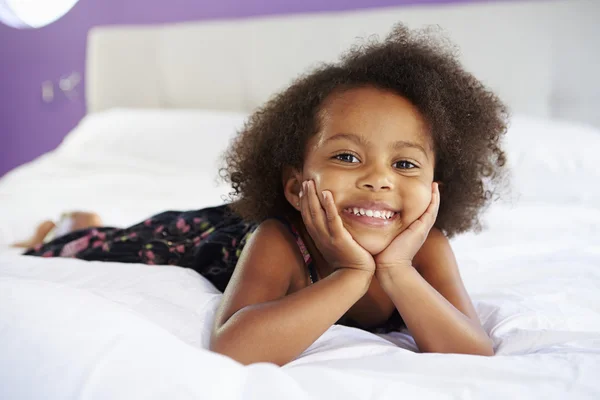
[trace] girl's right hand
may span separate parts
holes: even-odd
[[[331,191],[323,191],[320,197],[317,193],[314,181],[310,180],[302,182],[302,190],[300,194],[301,212],[304,223],[308,232],[326,261],[335,269],[344,268],[360,270],[374,274],[376,266],[373,256],[353,239],[351,235],[343,225],[341,218],[338,212]]]

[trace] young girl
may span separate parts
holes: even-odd
[[[93,228],[75,231],[29,250],[29,255],[78,257],[82,259],[178,265],[195,269],[224,292],[211,335],[210,348],[244,363],[271,362],[282,365],[295,359],[335,322],[375,332],[387,332],[407,327],[421,351],[493,355],[493,347],[465,290],[448,238],[459,233],[479,228],[479,217],[503,176],[505,157],[499,142],[506,129],[507,112],[500,100],[462,67],[443,41],[398,26],[384,42],[370,42],[347,52],[337,64],[324,65],[299,79],[253,114],[226,154],[227,166],[222,171],[234,189],[234,201],[229,205],[188,212],[163,212],[127,229]]]

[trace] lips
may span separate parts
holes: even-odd
[[[342,208],[342,216],[350,222],[375,227],[385,227],[395,222],[399,217],[399,210],[386,202],[378,201],[362,201],[349,204]]]

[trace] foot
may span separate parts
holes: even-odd
[[[44,239],[52,229],[56,226],[53,221],[47,220],[41,223],[37,228],[33,236],[28,240],[23,241],[12,244],[13,247],[27,248],[31,248],[37,246],[38,244],[42,244]]]
[[[57,225],[52,221],[48,220],[43,222],[37,227],[34,236],[28,240],[16,243],[12,245],[13,247],[28,248],[32,248],[45,242],[48,236],[52,231],[52,236],[61,236],[77,230],[102,226],[103,222],[98,214],[90,212],[77,212],[64,213]]]

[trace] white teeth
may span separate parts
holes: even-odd
[[[358,216],[366,216],[375,218],[386,219],[391,219],[396,213],[392,211],[380,210],[367,210],[360,208],[348,208],[344,211],[354,214]]]

